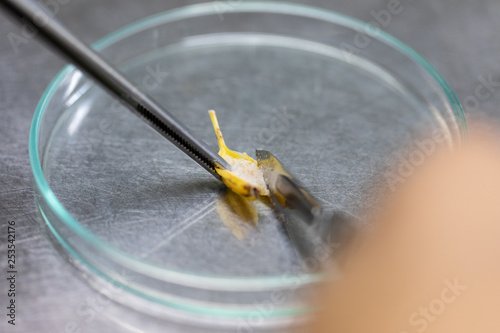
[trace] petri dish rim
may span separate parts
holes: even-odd
[[[56,216],[72,230],[93,246],[112,256],[115,260],[129,267],[140,268],[166,281],[183,284],[190,283],[203,286],[209,289],[226,289],[249,290],[273,288],[279,287],[284,288],[297,282],[291,275],[289,279],[282,276],[272,277],[235,278],[227,277],[203,276],[189,274],[166,269],[157,265],[140,260],[104,242],[84,227],[71,215],[57,198],[45,178],[38,150],[40,127],[45,110],[54,93],[64,78],[75,68],[71,64],[61,70],[49,85],[36,108],[29,135],[29,155],[35,183],[38,187],[43,198]],[[459,101],[449,84],[424,58],[411,48],[395,38],[379,29],[367,29],[367,23],[335,12],[300,4],[294,4],[283,2],[240,2],[230,13],[256,12],[292,15],[312,18],[347,27],[357,32],[367,34],[376,39],[399,51],[424,68],[436,81],[443,90],[449,102],[457,124],[460,137],[465,140],[467,133],[467,127],[465,117]],[[162,23],[166,23],[193,17],[208,15],[213,15],[215,10],[213,3],[202,3],[171,10],[148,17],[126,26],[106,36],[92,45],[93,49],[100,50],[129,35]],[[304,284],[316,281],[321,278],[315,274],[307,274],[300,279]]]

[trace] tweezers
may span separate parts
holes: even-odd
[[[92,78],[154,129],[185,153],[220,181],[221,177],[216,173],[216,168],[229,169],[228,163],[156,101],[145,92],[138,88],[119,71],[73,34],[63,25],[55,19],[51,13],[34,1],[30,0],[0,0],[0,7],[24,24],[27,24],[51,45],[78,68]],[[306,257],[310,256],[320,241],[325,241],[324,236],[331,234],[335,227],[344,224],[339,216],[325,216],[322,209],[312,196],[288,173],[281,166],[276,158],[270,152],[259,150],[257,154],[259,165],[263,172],[273,200],[289,222],[289,233],[301,253]]]
[[[275,209],[278,214],[278,219],[282,221],[289,237],[299,257],[307,261],[316,256],[318,251],[333,245],[337,247],[334,254],[332,249],[331,255],[336,256],[346,247],[355,230],[351,217],[341,211],[333,211],[325,210],[319,203],[303,186],[280,162],[273,154],[265,150],[256,150],[256,154],[258,165],[263,174],[266,183]]]
[[[0,0],[0,7],[22,23],[30,25],[33,29],[51,45],[77,67],[91,77],[159,133],[166,138],[220,181],[221,177],[216,173],[216,168],[229,169],[229,164],[206,144],[198,138],[182,123],[150,96],[145,92],[138,88],[119,71],[110,64],[97,53],[84,43],[53,17],[51,13],[34,1],[28,0],[21,1],[17,0]]]

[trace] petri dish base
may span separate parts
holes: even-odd
[[[138,89],[146,90],[206,142],[216,148],[216,142],[207,111],[216,109],[228,147],[254,155],[255,148],[269,149],[296,175],[327,208],[344,211],[355,216],[367,202],[367,187],[380,170],[392,162],[401,150],[425,134],[439,132],[453,145],[466,136],[465,120],[459,103],[445,80],[423,59],[411,49],[378,29],[341,15],[310,7],[284,3],[240,2],[229,11],[221,11],[217,4],[205,3],[159,14],[128,26],[96,43],[94,47],[136,83]],[[30,154],[40,215],[53,240],[90,279],[115,286],[125,293],[110,293],[112,298],[139,309],[154,309],[158,316],[175,317],[194,323],[232,326],[249,321],[263,311],[258,307],[284,295],[264,317],[260,327],[286,323],[307,315],[311,310],[306,301],[310,288],[322,278],[301,265],[285,231],[266,200],[254,201],[247,215],[233,211],[235,199],[221,184],[72,66],[68,66],[54,79],[40,102],[33,121],[30,139]],[[368,42],[359,45],[360,35]]]

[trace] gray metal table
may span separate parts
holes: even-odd
[[[17,284],[17,307],[16,327],[7,324],[3,309],[0,324],[1,332],[156,332],[156,324],[139,316],[125,325],[119,318],[130,313],[101,299],[96,291],[87,285],[73,268],[59,256],[42,234],[36,219],[31,180],[31,171],[28,158],[28,134],[32,116],[38,100],[51,80],[64,64],[36,41],[23,38],[11,43],[13,34],[22,35],[20,28],[0,16],[0,227],[0,265],[2,277],[0,281],[0,308],[6,308],[8,284],[4,276],[6,269],[6,245],[7,221],[16,220],[18,273]],[[401,12],[390,17],[381,17],[387,31],[415,49],[430,61],[449,82],[462,102],[469,119],[477,119],[487,115],[499,121],[500,115],[496,106],[500,101],[500,35],[500,3],[496,0],[425,0],[419,1],[401,0]],[[57,17],[90,43],[126,24],[156,13],[197,1],[109,0],[91,3],[83,0],[71,0],[57,6]],[[373,21],[375,14],[387,8],[389,1],[373,0],[308,0],[303,2],[344,13],[365,21]],[[182,332],[191,331],[177,325],[165,327],[160,331]],[[91,304],[93,310],[81,316],[86,304]],[[53,4],[58,1],[44,1]]]

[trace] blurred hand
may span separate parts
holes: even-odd
[[[386,198],[382,213],[375,223],[375,232],[361,236],[361,246],[349,255],[341,279],[326,285],[317,317],[310,330],[316,333],[328,332],[345,333],[422,333],[500,332],[500,145],[496,142],[473,134],[468,144],[455,153],[440,152],[435,155],[397,190]]]

